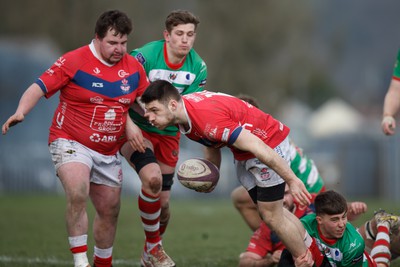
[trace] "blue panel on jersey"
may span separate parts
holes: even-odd
[[[239,127],[235,129],[232,133],[228,141],[228,144],[231,145],[236,141],[243,128],[241,127]]]
[[[139,82],[139,73],[137,72],[127,77],[120,80],[114,82],[110,82],[105,80],[89,74],[80,70],[75,74],[75,75],[72,81],[79,86],[90,91],[106,96],[113,98],[125,95],[130,93],[137,89]]]

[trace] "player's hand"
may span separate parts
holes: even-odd
[[[297,179],[293,179],[288,185],[290,189],[290,192],[294,198],[294,201],[298,203],[302,206],[309,206],[311,203],[312,196],[311,195],[306,189],[304,184],[300,179],[296,178]]]
[[[363,202],[351,202],[349,203],[348,204],[348,211],[347,216],[349,221],[351,221],[356,220],[359,216],[360,215],[366,212],[367,212],[367,204]]]
[[[282,251],[283,250],[278,250],[274,251],[271,257],[272,261],[277,264],[278,263],[279,263],[281,257]]]
[[[389,135],[393,135],[395,132],[396,126],[396,122],[393,116],[384,116],[381,123],[382,130],[384,134]]]
[[[9,128],[23,121],[24,119],[24,115],[21,113],[16,113],[13,115],[3,124],[2,129],[2,134],[5,135],[9,130]]]
[[[127,140],[133,149],[143,153],[145,152],[146,147],[142,133],[140,128],[135,124],[128,118],[126,126],[126,136]]]
[[[306,253],[296,258],[295,259],[295,266],[298,267],[312,267],[314,265],[314,261],[311,253],[310,250],[307,249]]]

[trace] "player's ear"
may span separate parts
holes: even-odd
[[[169,104],[169,106],[168,104],[170,110],[172,111],[176,111],[178,103],[176,100],[172,99],[170,99]]]
[[[322,217],[317,215],[316,218],[318,224],[321,224],[322,222]]]
[[[166,42],[169,42],[170,36],[169,32],[165,29],[163,32],[163,35]]]

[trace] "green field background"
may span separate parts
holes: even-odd
[[[213,266],[224,267],[237,266],[239,254],[244,251],[250,238],[251,232],[233,206],[230,199],[212,198],[199,194],[200,198],[192,199],[171,199],[172,218],[168,230],[163,240],[164,247],[167,252],[174,260],[179,267],[198,267]],[[64,219],[65,201],[63,196],[46,195],[42,196],[32,195],[2,195],[0,199],[0,266],[73,266],[72,259],[68,245]],[[143,244],[144,236],[137,207],[137,196],[123,196],[122,204],[113,257],[115,266],[140,266],[139,261]],[[385,208],[387,211],[397,213],[399,205],[370,199],[365,201],[369,204],[368,212],[353,223],[357,226],[365,219],[371,217],[374,211],[379,208]],[[92,257],[93,249],[92,235],[90,231],[89,236],[89,256]],[[89,202],[90,221],[93,217],[93,209]],[[391,266],[400,266],[400,262],[396,261]]]

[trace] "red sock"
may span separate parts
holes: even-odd
[[[94,265],[97,267],[111,267],[112,261],[112,257],[105,258],[101,258],[96,255],[94,257]]]

